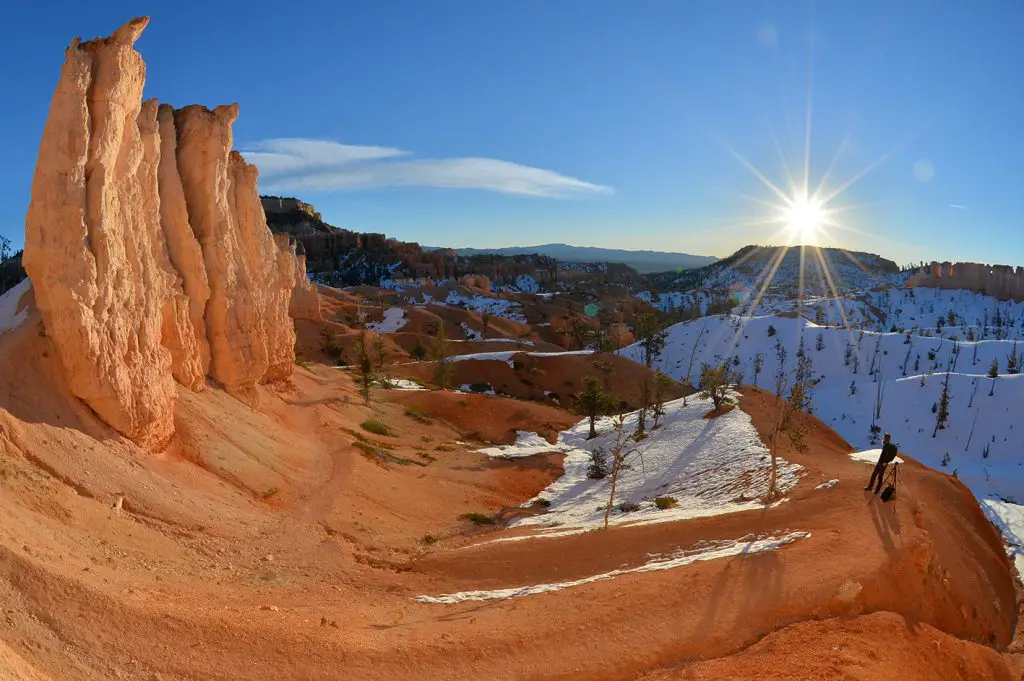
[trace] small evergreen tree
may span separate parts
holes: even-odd
[[[652,429],[659,428],[660,419],[665,415],[666,411],[664,406],[665,396],[671,384],[671,379],[664,373],[657,371],[655,377],[653,403],[651,408],[652,422]]]
[[[713,367],[706,363],[702,365],[700,381],[701,385],[700,397],[704,399],[712,399],[715,411],[719,410],[730,401],[727,396],[729,385],[729,377],[727,369],[723,366]]]
[[[988,374],[988,377],[994,379],[998,377],[999,373],[999,366],[997,358],[993,358]]]
[[[947,372],[946,378],[940,398],[936,415],[936,425],[933,434],[933,438],[936,437],[937,431],[945,428],[949,417],[949,404],[950,400],[949,391],[949,378],[950,374]]]
[[[1017,343],[1015,340],[1011,352],[1007,358],[1007,374],[1019,374],[1019,362],[1017,350]]]
[[[824,342],[823,335],[820,331],[816,337],[815,345],[816,351],[820,351],[824,349]]]
[[[759,352],[753,356],[753,381],[756,388],[757,385],[757,379],[763,368],[764,358],[764,354]]]
[[[600,380],[593,376],[586,376],[583,380],[585,390],[576,396],[574,406],[577,413],[589,419],[589,431],[588,440],[597,437],[596,426],[597,417],[610,413],[615,407],[615,401],[613,397],[602,390]]]
[[[856,382],[855,380],[851,382],[849,390],[849,396],[855,396],[858,390],[857,387]]]
[[[492,318],[492,312],[485,310],[480,317],[482,325],[481,339],[485,338]]]
[[[638,316],[636,326],[638,339],[641,349],[641,354],[644,365],[650,368],[664,350],[667,336],[667,331],[655,316],[649,313],[642,313]]]
[[[852,355],[852,345],[847,341],[844,353],[844,365],[849,366],[851,361]]]
[[[384,336],[380,333],[376,333],[374,337],[374,347],[377,365],[377,371],[382,374],[389,358],[389,354],[384,343]]]
[[[373,362],[367,347],[366,331],[365,327],[360,330],[358,359],[356,367],[357,382],[365,404],[369,405],[370,399],[371,387],[375,378]]]
[[[777,331],[773,325],[769,325],[767,332],[768,337],[772,337],[776,335]]]
[[[804,346],[803,338],[801,338],[796,356],[793,379],[788,401],[790,406],[789,413],[800,411],[810,411],[812,398],[811,391],[813,384],[813,363]],[[783,421],[783,429],[787,426],[789,422]]]
[[[815,323],[819,325],[825,325],[826,321],[824,312],[822,306],[816,306],[815,319]]]
[[[646,420],[651,398],[652,391],[649,378],[645,376],[640,386],[641,400],[641,407],[638,411],[638,415],[637,424],[634,435],[634,439],[638,442],[646,438]]]
[[[419,362],[426,360],[429,356],[429,351],[427,347],[421,340],[417,340],[417,343],[410,353],[410,357]]]
[[[439,323],[437,329],[434,339],[432,354],[435,363],[434,372],[434,383],[444,390],[446,390],[450,387],[454,374],[454,365],[450,359],[450,352],[447,341],[447,338],[443,323]]]

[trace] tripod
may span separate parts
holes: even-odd
[[[883,482],[883,491],[881,497],[883,501],[895,500],[897,489],[900,473],[899,468],[900,463],[894,462],[891,469],[887,474]]]

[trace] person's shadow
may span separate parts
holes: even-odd
[[[899,541],[900,547],[902,547],[901,529],[896,506],[899,501],[895,500],[888,502],[882,501],[879,495],[872,494],[867,501],[875,528],[887,553],[893,554],[897,548],[895,541]]]

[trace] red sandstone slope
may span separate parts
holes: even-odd
[[[788,668],[805,677],[850,678],[832,673],[878,645],[868,626],[898,641],[900,656],[887,652],[877,660],[895,674],[930,668],[952,679],[962,666],[979,678],[1013,678],[1009,659],[997,652],[1009,643],[1015,622],[1013,585],[999,539],[964,488],[945,475],[909,463],[905,494],[896,506],[869,503],[858,488],[865,467],[848,460],[845,443],[813,419],[808,453],[784,453],[809,469],[788,503],[766,511],[565,537],[460,548],[482,531],[459,516],[467,512],[495,513],[528,499],[560,473],[556,458],[494,463],[455,444],[464,433],[404,415],[410,397],[427,406],[431,393],[395,394],[400,403],[361,407],[345,374],[323,366],[296,370],[290,385],[263,390],[261,411],[253,411],[216,389],[179,393],[175,441],[163,453],[147,454],[100,423],[68,394],[48,340],[39,336],[38,316],[32,318],[0,339],[0,413],[3,516],[0,520],[0,584],[10,623],[0,630],[0,661],[10,673],[43,673],[54,679],[152,678],[295,679],[571,678],[623,679],[662,668],[659,678],[745,677],[751,669]],[[709,539],[734,539],[756,530],[807,529],[813,538],[768,554],[717,560],[659,573],[629,575],[552,594],[505,601],[443,606],[414,603],[413,596],[583,577],[647,560],[647,555]],[[528,424],[500,398],[450,395],[472,400],[470,413],[510,429]],[[760,428],[771,418],[757,392],[742,402]],[[358,425],[371,414],[390,425],[393,435],[372,435]],[[842,483],[826,493],[813,487],[837,476]],[[831,650],[838,640],[849,641],[845,659]],[[884,611],[883,625],[862,617]],[[370,444],[372,456],[353,443]]]

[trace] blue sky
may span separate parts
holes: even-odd
[[[149,13],[153,20],[137,44],[149,68],[146,95],[174,105],[240,103],[235,145],[261,167],[261,191],[296,195],[315,204],[333,224],[433,245],[498,246],[553,242],[724,255],[745,244],[779,242],[778,225],[752,224],[776,216],[772,194],[728,149],[741,155],[783,189],[787,182],[773,136],[797,174],[802,173],[806,105],[811,84],[811,180],[817,182],[841,147],[828,182],[833,189],[881,159],[881,163],[828,205],[849,229],[830,228],[827,244],[878,252],[900,262],[935,258],[1024,264],[1024,142],[1020,113],[1024,106],[1024,43],[1018,37],[1024,6],[1017,2],[938,3],[931,0],[832,2],[685,2],[681,0],[468,0],[284,3],[239,3],[17,3],[0,27],[0,87],[6,94],[1,135],[6,160],[0,167],[0,232],[20,243],[39,138],[67,43],[75,36],[107,35],[130,17]]]

